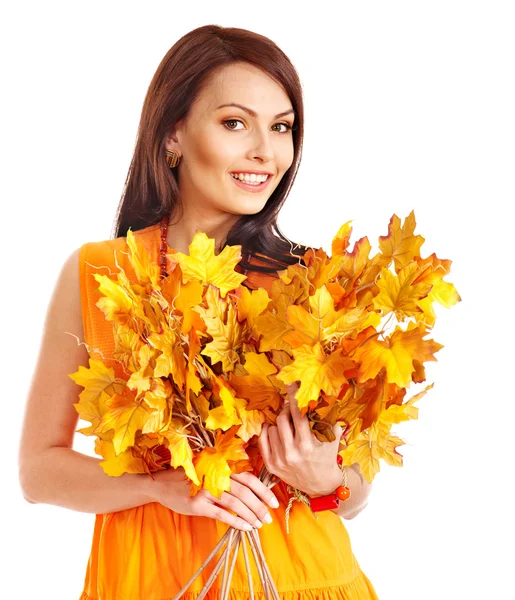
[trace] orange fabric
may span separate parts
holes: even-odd
[[[156,502],[113,513],[96,515],[91,549],[82,593],[79,600],[171,600],[206,559],[228,526],[220,521],[205,517],[181,515]],[[279,509],[269,509],[274,521],[258,530],[262,546],[272,575],[282,600],[373,600],[378,598],[371,583],[361,569],[352,551],[348,533],[341,518],[330,511],[319,512],[317,520],[304,504],[294,501],[289,518],[289,535],[285,527],[285,511],[289,498],[285,483],[279,482],[273,489],[280,503]],[[92,273],[96,272],[116,277],[116,260],[130,277],[133,273],[128,260],[126,237],[86,244],[81,247],[80,268],[82,312],[85,338],[91,357],[103,359],[122,378],[123,372],[110,358],[114,348],[111,324],[95,304],[101,296]],[[241,549],[234,568],[229,600],[246,600],[249,596],[244,559]],[[134,233],[159,260],[159,223]],[[216,560],[212,560],[184,595],[184,600],[194,600],[209,576]],[[250,558],[256,600],[264,600],[265,596],[254,563]],[[273,278],[266,275],[249,273],[249,283],[269,288]],[[221,573],[207,595],[207,600],[218,600],[221,582]]]

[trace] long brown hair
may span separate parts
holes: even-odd
[[[277,223],[277,217],[293,183],[301,160],[304,112],[301,83],[295,68],[281,49],[267,37],[245,29],[224,27],[211,24],[192,30],[177,41],[163,58],[149,86],[143,105],[135,147],[115,221],[114,237],[126,236],[129,228],[134,231],[156,224],[166,215],[173,214],[180,207],[178,183],[174,173],[165,162],[165,138],[168,131],[187,115],[196,98],[200,95],[210,74],[218,68],[236,62],[244,61],[258,67],[281,85],[291,100],[296,115],[293,130],[294,157],[292,164],[260,212],[252,215],[244,215],[230,228],[223,245],[241,245],[243,258],[240,264],[244,269],[267,273],[301,261],[298,257],[306,253],[307,247],[290,241],[280,230]],[[269,267],[246,263],[246,256],[250,251]]]

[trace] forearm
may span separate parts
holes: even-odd
[[[351,496],[344,501],[340,500],[339,507],[331,510],[342,518],[347,519],[355,518],[366,506],[371,489],[371,484],[369,484],[363,476],[359,468],[359,464],[356,463],[351,466],[345,466],[344,468],[347,475],[347,486],[351,492]],[[340,474],[340,485],[342,476]]]
[[[20,472],[20,482],[24,496],[29,502],[55,505],[81,512],[100,514],[115,512],[146,504],[153,501],[147,493],[147,487],[150,476],[146,474],[124,474],[118,477],[106,475],[99,465],[102,459],[94,458],[65,447],[53,447],[43,453]]]

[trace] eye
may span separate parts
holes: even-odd
[[[236,122],[242,123],[242,121],[237,119],[231,119],[223,121],[224,124],[233,123],[238,123]],[[228,129],[233,130],[235,130],[231,127],[228,127]]]
[[[276,125],[283,125],[286,129],[287,130],[279,133],[288,133],[291,129],[292,131],[292,126],[288,123],[279,123]]]
[[[227,119],[229,120],[224,120],[223,123],[229,130],[237,131],[239,130],[232,127],[228,127],[228,125],[226,124],[233,123],[242,123],[244,122],[239,119]],[[275,125],[281,125],[285,127],[287,129],[284,131],[279,131],[279,133],[285,134],[292,130],[292,126],[288,123],[278,123]]]

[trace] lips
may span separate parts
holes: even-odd
[[[270,174],[264,182],[257,184],[248,184],[238,178],[233,177],[231,173],[230,178],[235,184],[242,189],[253,192],[260,192],[266,188],[271,179]]]
[[[245,171],[231,172],[232,175],[235,175],[241,173],[246,174],[267,175],[273,175],[273,173],[264,171],[250,170],[252,171]]]

